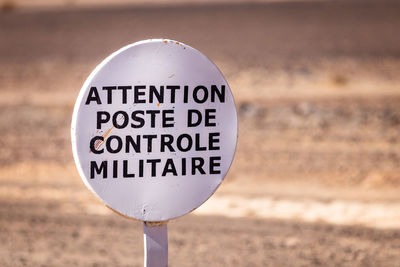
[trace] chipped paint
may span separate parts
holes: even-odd
[[[175,74],[171,74],[173,75],[168,76],[168,78],[171,78],[175,76]]]
[[[110,128],[102,135],[103,139],[104,140],[99,140],[99,139],[95,142],[94,146],[97,151],[106,141],[107,136],[108,136],[115,127],[116,126],[113,126]],[[120,116],[118,120],[118,122],[125,117],[121,116]],[[90,149],[89,152],[90,153],[91,153]]]
[[[101,145],[105,143],[107,137],[110,133],[114,127],[113,125],[111,128],[110,128],[102,135],[103,139],[104,140],[100,140],[98,139],[95,143],[95,149],[97,150]]]
[[[185,45],[184,45],[181,43],[177,41],[169,40],[164,40],[163,43],[168,44],[168,43],[172,43],[177,45],[183,48],[184,49],[186,49]]]

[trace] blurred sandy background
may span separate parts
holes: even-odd
[[[235,96],[239,117],[239,141],[236,157],[230,172],[216,194],[203,206],[192,214],[169,223],[169,264],[175,266],[400,266],[400,1],[245,1],[159,0],[155,2],[120,0],[113,2],[86,0],[2,1],[0,8],[0,266],[143,266],[142,224],[119,217],[105,208],[83,185],[73,163],[69,130],[74,101],[83,82],[98,63],[112,52],[129,43],[150,38],[166,38],[178,40],[199,49],[213,60],[225,75]]]

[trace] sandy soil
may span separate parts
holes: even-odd
[[[135,5],[79,8],[75,6],[41,9],[25,7],[3,10],[0,14],[0,250],[0,266],[141,266],[143,261],[141,224],[121,218],[102,206],[81,183],[72,161],[69,128],[74,101],[83,82],[94,67],[107,55],[124,45],[143,39],[161,37],[179,40],[197,48],[214,60],[226,76],[234,93],[239,114],[240,132],[237,154],[231,171],[213,199],[200,210],[169,223],[170,266],[400,266],[399,242],[400,166],[400,38],[396,31],[400,26],[400,3],[393,1],[294,1],[296,2],[218,4],[158,6]]]
[[[359,227],[344,227],[328,225],[319,223],[313,224],[291,221],[262,220],[245,218],[238,219],[189,215],[169,223],[169,266],[332,266],[395,266],[399,264],[400,231],[377,230]],[[78,212],[74,214],[60,213],[59,201],[47,202],[36,201],[32,202],[2,201],[0,215],[1,229],[0,236],[2,243],[0,262],[1,266],[142,266],[143,262],[142,241],[142,225],[123,219],[118,216],[103,216]]]

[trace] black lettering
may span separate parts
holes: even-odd
[[[209,140],[208,138],[209,142],[208,149],[211,150],[220,150],[220,147],[215,144],[218,144],[220,140],[220,138],[219,140],[220,134],[219,132],[212,132],[214,133],[209,133]]]
[[[107,151],[113,154],[117,153],[121,151],[123,145],[121,137],[114,135],[113,135],[109,137],[106,142],[106,147]],[[114,140],[118,141],[117,142],[117,147],[114,149],[112,148],[111,143]]]
[[[96,144],[98,140],[103,141],[104,141],[104,137],[102,136],[96,136],[92,138],[90,142],[90,151],[94,153],[95,154],[102,154],[104,151],[104,149],[98,150],[96,148]]]
[[[145,91],[142,89],[146,89],[146,86],[142,85],[136,85],[138,86],[134,86],[134,103],[144,103],[146,102],[145,99],[141,98],[140,97],[145,95]]]
[[[104,111],[98,111],[97,114],[97,120],[96,120],[97,122],[96,127],[97,125],[97,129],[101,129],[101,124],[104,123],[108,122],[110,119],[110,114],[108,112]],[[103,114],[106,117],[104,118],[103,119]]]
[[[177,172],[174,164],[173,159],[170,159],[170,158],[166,160],[166,165],[165,163],[164,169],[162,173],[162,176],[166,176],[167,173],[171,173],[175,176],[177,176]]]
[[[154,139],[158,136],[156,135],[143,135],[143,138],[146,139],[147,139],[147,152],[152,152],[152,148],[153,140]]]
[[[123,178],[131,178],[135,177],[135,174],[133,173],[128,173],[128,160],[123,160]]]
[[[186,84],[184,87],[184,96],[183,100],[184,98],[184,103],[188,103],[188,92],[189,88]]]
[[[143,177],[143,173],[144,171],[143,172],[144,168],[144,160],[140,159],[139,162],[139,177]]]
[[[137,110],[132,112],[131,117],[134,122],[138,122],[138,124],[131,123],[131,127],[134,128],[140,128],[144,126],[145,122],[144,118],[137,115],[138,114],[144,115],[146,113],[142,110]]]
[[[90,178],[94,180],[95,174],[96,171],[96,174],[101,174],[103,171],[103,179],[106,179],[107,177],[107,161],[102,161],[102,162],[99,167],[95,161],[91,161],[90,164]]]
[[[104,89],[102,90],[106,90],[107,92],[107,104],[112,104],[112,91],[115,90],[116,90],[116,86],[106,86],[102,88]]]
[[[187,126],[190,127],[194,127],[199,126],[202,120],[202,115],[200,111],[198,110],[193,109],[189,109],[188,112],[188,119]],[[196,121],[194,121],[193,115],[195,115],[197,116]]]
[[[156,164],[161,162],[161,159],[147,159],[147,163],[150,163],[151,165],[151,176],[154,177],[156,176]]]
[[[91,101],[95,101],[98,104],[102,104],[96,87],[91,87],[89,91],[87,99],[85,103],[85,105],[91,104],[90,103]]]
[[[118,90],[122,90],[122,103],[125,104],[127,103],[127,91],[132,89],[132,86],[118,86]]]
[[[135,142],[132,136],[126,136],[125,152],[128,153],[130,153],[130,147],[132,147],[136,153],[140,153],[140,135],[136,135],[136,140]]]
[[[156,87],[152,85],[150,85],[149,94],[149,102],[152,103],[153,103],[154,95],[157,99],[158,103],[164,103],[164,86],[160,86],[160,90],[158,91]]]
[[[150,118],[151,128],[155,128],[155,122],[156,114],[159,114],[160,112],[160,110],[147,110],[146,113],[149,114],[150,114]]]
[[[185,152],[189,151],[191,149],[193,141],[190,135],[188,134],[183,134],[179,136],[178,135],[177,142],[177,147],[180,151]],[[184,138],[187,139],[187,146],[185,147],[183,147],[182,143]]]
[[[117,160],[113,160],[113,178],[117,178],[118,176],[118,162]]]
[[[182,167],[181,165],[182,171],[182,175],[185,176],[186,174],[186,158],[182,158]]]
[[[199,157],[196,157],[192,158],[192,175],[194,175],[196,174],[196,170],[198,170],[201,174],[205,174],[205,172],[203,168],[204,163],[204,159]]]
[[[216,109],[206,109],[205,112],[205,126],[208,127],[212,127],[216,126],[216,123],[214,122],[210,122],[210,120],[214,120],[216,117],[215,112],[216,114]],[[213,113],[215,114],[212,114]]]
[[[163,110],[162,115],[162,127],[166,128],[175,126],[174,125],[174,110]],[[168,117],[167,118],[167,114],[172,114],[172,116]]]
[[[101,129],[101,124],[104,123],[108,122],[110,119],[110,114],[108,112],[104,111],[98,111],[97,114],[97,129]],[[103,118],[103,115],[105,115],[105,118]]]
[[[128,124],[128,114],[124,111],[118,111],[116,112],[115,112],[112,119],[113,123],[113,126],[118,129],[122,129],[126,127]],[[118,121],[121,121],[122,119],[122,124],[118,124]],[[121,116],[118,120],[118,116],[121,115],[122,117]]]
[[[170,90],[170,103],[175,103],[175,97],[176,93],[175,95],[176,90],[180,89],[180,86],[178,85],[168,85],[170,86],[166,86],[166,89]]]
[[[203,103],[207,101],[208,97],[208,91],[206,87],[201,85],[197,86],[196,86],[193,91],[193,98],[196,103]],[[201,89],[202,93],[203,91],[202,96],[199,97],[199,92]]]
[[[211,85],[211,102],[215,102],[215,97],[217,94],[220,103],[224,103],[225,101],[225,85],[221,85],[221,89],[220,91],[216,85]]]
[[[207,149],[204,145],[203,148],[200,144],[201,140],[200,142],[200,134],[198,133],[196,134],[195,135],[195,151],[204,151]]]
[[[168,134],[163,134],[162,136],[161,134],[160,147],[160,152],[165,152],[165,147],[168,147],[170,153],[171,152],[175,152],[174,147],[173,149],[172,144],[174,139],[172,135]]]
[[[210,169],[210,174],[221,174],[221,170],[220,169],[216,169],[216,167],[220,167],[221,163],[220,164],[221,158],[220,156],[217,157],[210,157],[210,163],[209,167]]]

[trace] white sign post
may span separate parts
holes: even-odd
[[[144,259],[144,267],[168,266],[168,246],[167,223],[154,223],[146,222],[143,224],[144,228],[144,246],[145,250]]]
[[[167,266],[167,221],[184,215],[197,208],[213,194],[226,175],[232,162],[237,142],[237,116],[233,97],[228,84],[219,70],[210,60],[196,49],[176,41],[161,39],[154,39],[135,43],[122,48],[105,59],[90,75],[82,87],[74,108],[71,130],[73,153],[77,168],[86,186],[109,207],[124,216],[144,222],[145,258],[145,266]]]

